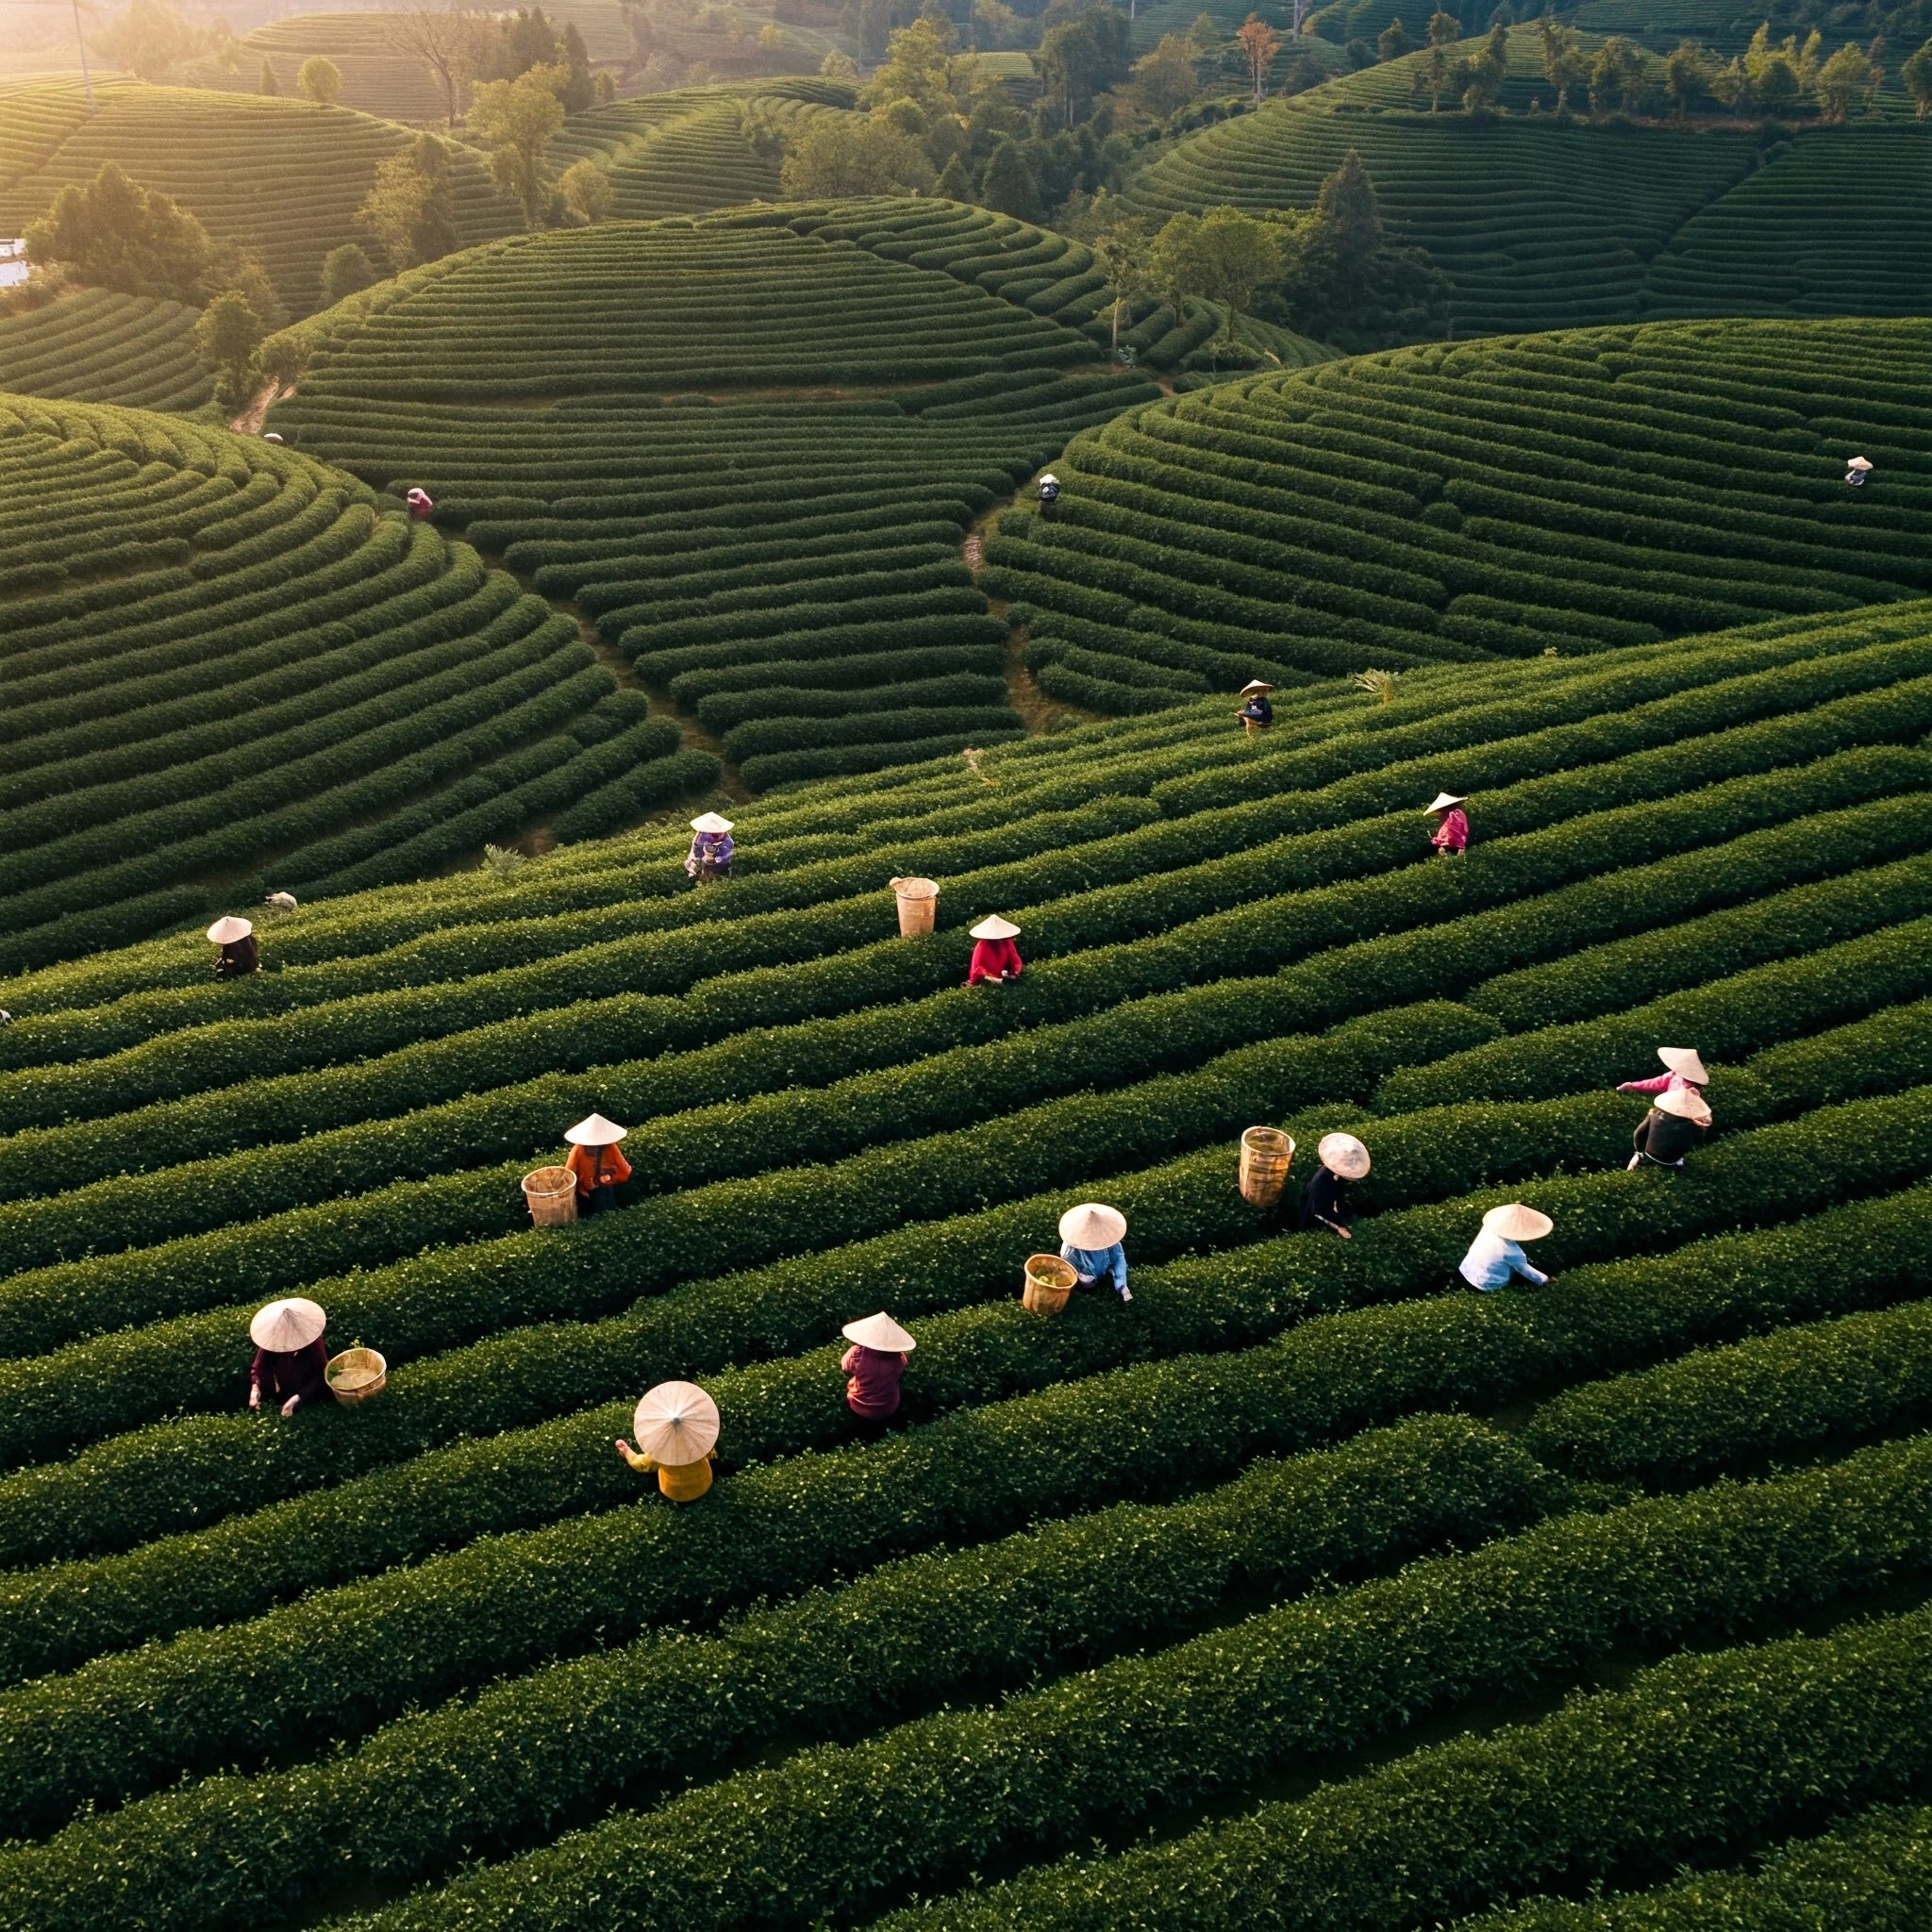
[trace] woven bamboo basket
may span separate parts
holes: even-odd
[[[1031,1311],[1045,1314],[1059,1313],[1066,1306],[1077,1277],[1073,1266],[1058,1255],[1037,1254],[1027,1257],[1024,1272],[1023,1305]]]
[[[937,899],[940,889],[935,881],[921,877],[895,877],[889,882],[896,897],[900,935],[904,937],[923,936],[934,931]]]
[[[1265,1126],[1245,1128],[1241,1138],[1240,1169],[1240,1190],[1244,1199],[1257,1208],[1275,1207],[1282,1197],[1296,1144],[1284,1131]]]
[[[521,1184],[535,1225],[552,1225],[572,1223],[576,1220],[576,1176],[569,1167],[558,1165],[541,1168],[525,1175]]]
[[[387,1385],[387,1359],[378,1352],[357,1345],[333,1358],[325,1365],[325,1381],[336,1400],[344,1406],[355,1407],[380,1393]]]

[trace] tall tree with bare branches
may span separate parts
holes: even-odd
[[[447,124],[453,128],[462,106],[465,92],[476,70],[482,46],[483,28],[478,19],[458,4],[445,8],[423,8],[393,15],[389,24],[389,42],[398,53],[422,62],[432,74],[444,97]]]

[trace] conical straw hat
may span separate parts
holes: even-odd
[[[1018,936],[1021,930],[1018,925],[998,915],[991,915],[970,929],[971,936],[982,940],[990,941],[1010,939]]]
[[[322,1337],[327,1324],[325,1310],[312,1300],[297,1297],[274,1301],[258,1311],[249,1324],[249,1335],[258,1347],[275,1353],[289,1353],[306,1347]]]
[[[916,1347],[915,1338],[883,1311],[873,1316],[844,1325],[841,1334],[855,1343],[885,1353],[907,1353]]]
[[[1554,1224],[1549,1216],[1521,1204],[1508,1204],[1489,1210],[1483,1217],[1484,1229],[1509,1241],[1520,1241],[1541,1239],[1552,1231]]]
[[[658,1385],[640,1400],[633,1418],[638,1450],[665,1467],[678,1467],[700,1462],[715,1445],[720,1432],[720,1413],[714,1401],[702,1388],[689,1382],[672,1381]]]
[[[1851,470],[1869,472],[1874,467],[1870,459],[1862,456],[1854,456],[1848,461],[1847,468]]]
[[[1262,680],[1256,679],[1243,686],[1238,694],[1244,697],[1257,694],[1264,694],[1275,688],[1272,684]]]
[[[727,834],[734,829],[734,823],[714,812],[707,812],[690,822],[691,829],[702,834],[719,835]]]
[[[1077,1249],[1091,1251],[1108,1249],[1123,1240],[1127,1226],[1125,1217],[1116,1208],[1098,1203],[1084,1203],[1068,1209],[1059,1219],[1058,1231],[1063,1241]]]
[[[1041,475],[1040,480],[1041,484],[1057,484],[1060,481],[1055,474],[1048,472]]]
[[[1659,1111],[1708,1124],[1712,1119],[1711,1110],[1701,1095],[1692,1088],[1673,1088],[1656,1098],[1654,1105]]]
[[[207,938],[217,945],[230,944],[251,936],[253,932],[252,923],[245,919],[230,915],[218,920],[208,929]]]
[[[1659,1060],[1673,1073],[1683,1078],[1701,1085],[1708,1084],[1709,1076],[1696,1050],[1689,1048],[1661,1047],[1657,1050]]]
[[[627,1137],[627,1129],[594,1112],[566,1131],[564,1138],[574,1144],[585,1146],[600,1146],[612,1145]]]
[[[1371,1158],[1365,1145],[1355,1136],[1342,1132],[1335,1132],[1324,1137],[1318,1144],[1317,1155],[1321,1164],[1341,1178],[1353,1180],[1365,1176],[1370,1172]]]
[[[1435,799],[1424,808],[1425,812],[1434,812],[1450,808],[1467,803],[1466,795],[1450,794],[1444,791],[1439,793]]]

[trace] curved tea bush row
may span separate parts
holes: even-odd
[[[613,681],[565,621],[460,547],[373,506],[358,485],[271,446],[117,411],[19,399],[1,404],[0,580],[13,590],[4,647],[9,703],[0,790],[0,961],[14,970],[284,890],[332,891],[435,870],[490,839],[508,838],[601,786],[625,780],[647,798],[668,794],[629,774],[675,753],[678,733],[666,720],[608,730]]]
[[[1147,409],[1076,441],[1057,465],[1066,485],[1054,522],[1009,510],[988,546],[982,587],[1022,602],[1030,628],[1029,659],[1050,670],[1073,650],[1070,674],[1127,684],[1205,666],[1199,652],[1327,674],[1476,657],[1571,653],[1921,592],[1928,579],[1914,558],[1932,502],[1932,477],[1915,436],[1898,437],[1893,401],[1932,338],[1923,323],[1840,323],[1824,325],[1675,325],[1402,352],[1222,387]],[[1868,445],[1884,451],[1885,496],[1843,489],[1843,458]]]
[[[238,62],[231,68],[212,58],[192,62],[183,73],[196,87],[256,92],[264,61],[275,75],[282,96],[297,96],[299,71],[305,59],[317,54],[329,59],[341,75],[341,105],[370,115],[396,122],[434,125],[443,122],[447,103],[441,88],[425,64],[396,48],[389,25],[380,13],[309,12],[270,22],[241,38]]]
[[[91,182],[104,161],[116,160],[142,186],[168,193],[197,216],[214,238],[258,252],[288,308],[302,314],[319,306],[322,259],[335,247],[358,239],[352,221],[373,180],[376,162],[412,139],[410,130],[341,107],[322,108],[300,98],[143,85],[103,92],[96,113],[73,119],[58,144],[9,177],[0,166],[0,229],[19,235],[66,184]],[[458,230],[465,243],[507,233],[518,225],[511,205],[495,192],[480,154],[459,147],[454,156]],[[55,91],[63,109],[74,94],[73,82],[37,84]],[[21,102],[9,98],[5,119],[18,111]]]
[[[214,379],[193,346],[192,336],[198,312],[175,303],[81,288],[45,307],[0,320],[0,391],[58,400],[76,399],[166,410],[193,410],[210,400]]]

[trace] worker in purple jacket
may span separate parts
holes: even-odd
[[[250,1370],[249,1408],[258,1411],[265,1398],[285,1416],[291,1416],[304,1402],[316,1403],[326,1391],[325,1370],[328,1358],[324,1340],[326,1319],[324,1309],[310,1299],[292,1297],[268,1304],[252,1318],[249,1333],[257,1347]]]
[[[840,1362],[848,1378],[845,1399],[855,1417],[881,1430],[901,1407],[901,1379],[915,1343],[914,1337],[884,1312],[846,1324],[841,1332],[852,1344]]]

